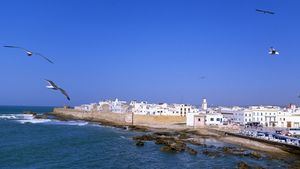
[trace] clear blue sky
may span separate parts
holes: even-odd
[[[0,105],[62,105],[67,104],[74,105],[83,103],[96,102],[102,99],[117,98],[125,100],[147,100],[151,102],[181,102],[193,104],[200,104],[202,98],[207,97],[209,104],[223,105],[277,104],[282,105],[292,102],[299,103],[297,96],[300,92],[300,56],[299,52],[300,36],[300,1],[294,0],[162,0],[46,0],[10,0],[1,2],[0,11],[0,43],[5,44],[22,46],[42,53],[54,60],[55,64],[51,65],[39,58],[28,58],[21,51],[4,48],[0,48],[1,61],[0,66],[1,87],[0,92]],[[43,78],[51,79],[69,92],[72,99],[70,103],[59,93],[47,90]],[[276,12],[274,16],[255,13],[256,8],[272,10]],[[281,55],[273,57],[268,55],[268,49],[272,45],[280,51]],[[200,76],[207,76],[203,81]]]

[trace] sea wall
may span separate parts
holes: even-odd
[[[73,109],[57,108],[55,108],[52,114],[62,117],[70,118],[75,119],[92,121],[103,122],[113,123],[123,125],[132,125],[130,124],[139,125],[157,125],[174,124],[183,123],[187,122],[185,117],[177,116],[156,116],[138,115],[134,115],[131,113],[123,113],[101,112],[94,111],[89,112],[85,112]]]
[[[81,120],[85,120],[99,122],[105,122],[118,124],[123,125],[127,125],[132,124],[132,114],[130,113],[119,113],[99,112],[84,112],[72,109],[59,108],[55,108],[53,112],[53,114],[58,116],[63,117]]]
[[[178,116],[158,116],[140,115],[134,115],[133,117],[135,126],[136,125],[158,125],[173,124],[186,123],[186,117]]]

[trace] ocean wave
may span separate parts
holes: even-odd
[[[9,120],[29,120],[34,118],[33,115],[27,114],[1,114],[0,117],[0,119]]]
[[[55,120],[52,121],[48,124],[61,125],[67,125],[80,126],[84,126],[90,124],[88,122],[84,121],[62,121],[56,120],[54,121]]]
[[[49,119],[27,119],[25,120],[16,120],[19,122],[23,124],[27,123],[31,123],[35,124],[40,123],[46,123],[52,121]]]
[[[88,125],[94,125],[92,124],[93,123],[89,124],[89,122],[83,121],[74,121],[76,120],[68,121],[62,121],[50,119],[37,119],[31,114],[1,114],[0,116],[0,120],[9,120],[18,122],[24,124],[28,123],[37,124],[42,123],[54,125],[65,125],[80,126],[84,126],[90,124]]]
[[[0,119],[16,119],[16,116],[12,115],[2,115],[1,114]]]

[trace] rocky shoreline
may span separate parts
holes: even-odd
[[[115,127],[133,131],[146,132],[140,136],[132,137],[135,142],[136,146],[143,147],[147,142],[151,141],[160,146],[160,151],[170,153],[178,153],[185,152],[191,155],[196,155],[200,153],[212,158],[220,157],[226,155],[231,155],[241,157],[249,157],[259,161],[262,158],[277,159],[281,160],[286,161],[285,159],[291,155],[289,153],[277,147],[241,138],[229,136],[224,135],[224,132],[215,132],[214,130],[210,130],[206,128],[194,130],[195,129],[184,129],[164,128],[160,128],[148,126],[129,125],[119,124],[119,123],[102,120],[101,121],[93,119],[83,119],[72,117],[72,116],[54,113],[48,113],[43,115],[33,114],[37,118],[47,118],[51,117],[62,121],[75,120],[82,120],[90,122],[98,123],[102,125]],[[226,143],[234,145],[235,146],[223,146],[219,147],[212,145],[207,145],[204,140],[206,139],[214,139]],[[259,168],[259,166],[250,166],[242,161],[237,165],[237,168],[250,168],[254,167]],[[203,151],[198,151],[191,146],[200,146],[204,148]],[[296,167],[292,166],[293,169],[299,167],[300,165],[296,163]]]

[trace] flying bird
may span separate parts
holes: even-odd
[[[46,88],[54,90],[59,90],[62,94],[66,96],[66,97],[70,102],[70,97],[68,95],[66,91],[56,85],[53,81],[45,79],[48,83],[50,85],[46,86]]]
[[[27,56],[29,56],[36,55],[41,57],[49,62],[53,64],[53,62],[49,59],[40,53],[34,52],[22,47],[14,46],[10,46],[4,45],[6,46],[2,46],[8,48],[13,48],[20,49],[26,52]]]
[[[271,47],[270,46],[269,53],[271,55],[279,55],[279,53],[275,48]]]
[[[272,14],[270,15],[276,14],[274,12],[266,10],[256,9],[256,11],[261,13],[268,14]]]
[[[199,79],[201,80],[206,79],[206,76],[200,76]]]

